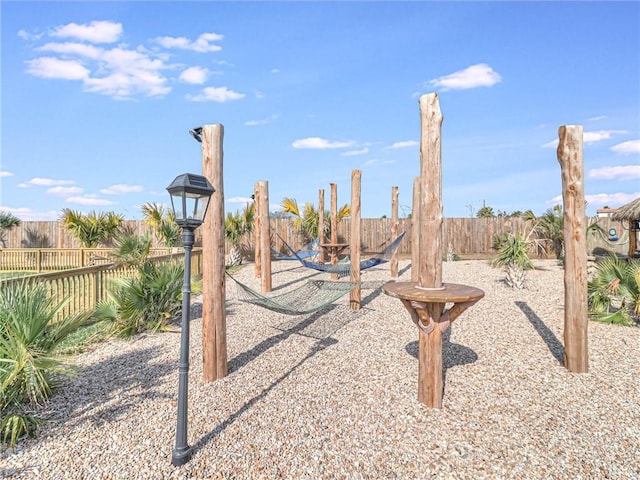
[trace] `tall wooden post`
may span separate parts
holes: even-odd
[[[254,274],[255,278],[260,278],[262,273],[261,264],[261,229],[260,224],[261,216],[260,218],[259,181],[254,184],[253,198],[254,202],[254,270]]]
[[[411,221],[411,281],[416,282],[418,281],[419,267],[419,252],[420,224],[420,177],[415,177],[413,184],[412,210]]]
[[[564,214],[563,232],[565,245],[564,278],[565,299],[564,334],[565,347],[564,358],[565,367],[570,371],[576,373],[586,373],[588,369],[588,315],[586,233],[586,226],[584,189],[583,144],[583,127],[579,125],[572,125],[559,127],[559,144],[557,150],[557,157],[561,166],[562,178]]]
[[[202,174],[208,178],[215,190],[210,200],[206,217],[202,227],[203,263],[203,308],[202,318],[203,326],[202,340],[203,356],[203,376],[205,381],[214,381],[227,375],[227,354],[225,300],[225,244],[223,162],[223,143],[224,127],[220,124],[204,126],[202,136]]]
[[[398,214],[398,187],[393,185],[392,190],[392,214],[391,237],[394,241],[398,234],[399,225]],[[396,249],[392,254],[390,262],[390,273],[392,278],[398,278],[398,250]]]
[[[261,274],[261,287],[263,293],[272,292],[271,266],[270,243],[271,237],[270,237],[269,206],[268,181],[258,181],[259,201],[259,206],[258,210],[260,219],[259,223],[260,233],[260,252]]]
[[[360,260],[361,254],[360,246],[361,240],[360,236],[361,228],[361,170],[353,170],[351,178],[351,205],[350,210],[351,214],[350,233],[350,267],[351,273],[350,278],[351,282],[360,283]],[[359,310],[361,307],[361,289],[359,285],[351,290],[350,295],[350,305],[352,310]]]
[[[319,189],[318,210],[318,243],[321,244],[325,243],[324,228],[325,221],[324,214],[324,189]],[[324,263],[325,259],[325,254],[323,249],[319,247],[319,252],[318,259],[319,263]]]
[[[334,183],[330,183],[330,216],[331,234],[330,243],[334,244],[334,245],[338,243],[337,222],[337,185]],[[337,255],[331,255],[331,264],[333,265],[337,264]],[[332,273],[331,277],[334,281],[338,278],[336,273]]]
[[[442,216],[441,191],[441,127],[443,119],[440,109],[437,92],[420,96],[419,100],[421,124],[420,160],[421,164],[420,185],[420,227],[418,287],[425,289],[442,289],[442,257],[441,238]],[[436,408],[441,408],[444,388],[442,358],[442,332],[440,328],[435,328],[428,334],[423,329],[419,329],[419,345],[418,398],[420,402]],[[425,305],[426,312],[431,320],[438,322],[444,310],[445,303],[430,303]]]

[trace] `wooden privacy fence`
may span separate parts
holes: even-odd
[[[111,280],[133,276],[138,272],[138,267],[129,267],[112,263],[106,263],[83,267],[12,278],[0,280],[0,288],[4,288],[11,283],[24,282],[41,282],[45,284],[49,295],[56,305],[68,299],[65,306],[58,314],[57,321],[75,314],[92,310],[98,302],[107,299]],[[202,249],[193,249],[191,263],[191,271],[193,276],[199,276],[202,272]],[[184,262],[184,252],[149,257],[148,261],[156,263],[169,262]]]
[[[522,232],[526,224],[522,218],[495,217],[493,218],[443,218],[442,243],[444,252],[450,251],[464,258],[482,258],[495,254],[492,248],[493,236],[516,231]],[[20,225],[4,232],[4,247],[13,249],[46,247],[64,249],[78,249],[82,246],[56,221],[48,222],[24,222]],[[624,254],[628,245],[628,231],[623,224],[605,217],[597,218],[588,218],[587,225],[596,221],[605,234],[589,233],[587,237],[587,249],[590,254],[596,247]],[[361,252],[374,252],[382,250],[391,239],[392,218],[361,218]],[[272,233],[277,231],[293,248],[300,248],[308,239],[294,229],[292,219],[283,219],[271,218],[272,246],[278,250],[283,250],[282,242]],[[400,246],[399,255],[410,255],[410,243],[411,218],[401,218],[398,232],[407,231],[407,236]],[[143,221],[126,221],[126,227],[140,236],[150,232],[148,225]],[[338,223],[338,234],[341,239],[348,241],[350,224],[348,218]],[[254,239],[247,236],[244,240],[248,250],[252,250]],[[616,231],[618,240],[609,240],[608,232],[613,227]],[[196,246],[201,246],[201,229],[196,229]],[[47,246],[35,240],[39,238],[48,240]],[[154,237],[154,246],[161,246]],[[226,250],[230,251],[231,245],[227,243]]]

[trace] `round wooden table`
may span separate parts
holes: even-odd
[[[474,287],[458,284],[444,283],[441,288],[422,288],[415,282],[395,282],[384,285],[383,290],[387,295],[400,299],[419,329],[419,344],[418,401],[434,408],[441,408],[444,388],[442,362],[442,334],[448,330],[452,322],[468,308],[484,297],[484,291]],[[450,303],[454,304],[445,311],[445,306]]]

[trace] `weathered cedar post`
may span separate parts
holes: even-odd
[[[392,190],[392,213],[391,238],[395,240],[398,234],[399,225],[398,214],[398,187],[393,185]],[[392,278],[398,278],[398,250],[396,249],[392,254],[390,262],[390,273]]]
[[[334,183],[330,183],[330,216],[331,234],[330,243],[335,245],[338,243],[337,220],[337,185]],[[337,255],[331,255],[331,264],[334,265],[338,263]],[[331,277],[334,281],[338,278],[336,273],[332,273]]]
[[[324,229],[324,225],[325,221],[324,214],[324,189],[319,189],[318,210],[318,244],[325,244]],[[325,254],[323,249],[319,247],[319,254],[318,259],[319,263],[324,263],[325,259]]]
[[[254,191],[253,195],[254,205],[254,266],[254,274],[255,278],[261,278],[261,246],[260,219],[259,182],[254,183]]]
[[[203,324],[202,342],[203,352],[203,376],[205,381],[214,381],[227,375],[227,351],[225,305],[225,237],[223,171],[223,143],[224,127],[220,124],[204,126],[202,136],[202,165],[203,175],[208,178],[215,190],[211,198],[202,230],[203,260],[202,264],[203,288],[202,294],[203,302],[202,320]]]
[[[413,184],[412,210],[411,221],[411,281],[416,282],[418,281],[419,267],[419,249],[420,227],[420,177],[415,177]]]
[[[260,233],[260,253],[261,275],[261,286],[263,294],[272,291],[271,265],[270,242],[270,238],[269,206],[268,181],[258,181],[259,201],[259,206],[258,210],[260,219],[259,223]]]
[[[443,118],[440,109],[437,92],[420,96],[419,100],[421,123],[420,161],[420,215],[419,262],[418,282],[419,288],[430,289],[442,289],[442,262],[441,239],[442,215],[441,190],[441,129]],[[429,334],[419,328],[419,379],[418,398],[420,402],[441,409],[444,385],[443,380],[442,349],[442,332],[440,328],[434,328]],[[426,308],[429,317],[435,321],[439,321],[445,307],[444,303],[427,303]]]
[[[578,124],[559,127],[559,142],[557,150],[557,157],[561,166],[562,178],[564,214],[563,232],[565,248],[564,271],[565,304],[564,325],[564,338],[565,344],[564,361],[566,369],[575,373],[586,373],[588,369],[588,315],[586,235],[585,214],[583,153],[583,127]]]
[[[351,282],[360,283],[360,250],[361,236],[360,232],[361,226],[361,170],[353,170],[351,180],[351,205],[350,209],[351,213],[350,234],[350,268],[351,272],[350,277]],[[359,285],[351,290],[350,295],[350,305],[352,310],[359,310],[361,306],[361,289]]]

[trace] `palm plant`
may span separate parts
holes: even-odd
[[[148,234],[143,237],[137,235],[130,232],[124,232],[116,235],[114,242],[115,249],[111,254],[116,264],[138,267],[144,263],[148,258],[152,243]]]
[[[112,333],[122,337],[128,337],[144,331],[156,332],[166,329],[168,323],[181,307],[182,292],[184,269],[181,264],[170,262],[156,264],[149,261],[141,265],[137,276],[130,278],[121,278],[112,280],[107,301],[100,302],[96,307],[94,314],[96,320],[112,322]]]
[[[630,325],[640,322],[640,260],[634,259],[627,261],[612,255],[600,260],[596,263],[594,275],[588,283],[588,293],[589,315],[593,320],[604,322]]]
[[[172,210],[165,211],[161,204],[147,203],[142,206],[142,212],[148,225],[152,227],[157,238],[167,247],[175,247],[181,245],[181,231],[180,227],[175,221],[174,214]]]
[[[0,294],[0,438],[14,447],[18,439],[26,434],[34,437],[39,421],[26,411],[45,402],[59,383],[61,375],[71,375],[74,371],[60,350],[61,343],[85,324],[90,314],[84,313],[55,321],[58,314],[64,307],[66,300],[58,303],[48,295],[45,285],[40,283],[15,282],[3,285]]]
[[[302,214],[301,214],[296,200],[288,197],[283,199],[281,205],[285,213],[289,213],[294,216],[293,223],[295,229],[304,233],[308,241],[318,237],[319,219],[319,213],[312,203],[305,203]],[[350,209],[349,205],[345,204],[338,211],[336,216],[338,222],[347,217],[350,217]],[[323,230],[325,237],[330,237],[331,233],[331,227],[330,222],[325,221]],[[325,220],[330,217],[330,212],[326,211],[324,213]]]
[[[232,246],[227,259],[227,266],[236,266],[242,264],[242,240],[246,234],[250,234],[254,230],[255,204],[252,203],[245,206],[242,211],[236,211],[234,215],[229,211],[225,219],[225,239],[230,242]]]
[[[60,220],[64,227],[66,228],[80,241],[84,248],[94,248],[101,243],[106,243],[112,239],[124,222],[124,216],[110,212],[106,213],[102,212],[98,213],[92,212],[87,215],[80,212],[69,209],[64,209]]]
[[[562,206],[556,205],[552,208],[546,210],[542,216],[538,218],[539,222],[538,227],[538,232],[541,238],[549,240],[551,243],[553,251],[558,259],[562,258],[564,254],[564,238],[563,231],[564,219]]]
[[[0,211],[0,242],[2,245],[2,247],[6,247],[5,232],[10,229],[21,224],[21,220],[9,212]]]

